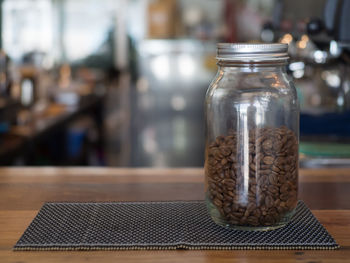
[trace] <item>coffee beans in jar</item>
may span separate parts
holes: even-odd
[[[241,134],[231,131],[226,135],[218,136],[207,148],[207,157],[205,166],[206,178],[206,192],[210,209],[215,209],[216,213],[210,212],[215,222],[222,224],[228,223],[236,226],[268,229],[284,225],[292,215],[297,203],[298,175],[298,139],[295,133],[285,126],[277,127],[256,128],[249,130],[247,134]]]

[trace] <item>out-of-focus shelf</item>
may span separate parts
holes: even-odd
[[[101,112],[104,96],[90,95],[82,98],[80,103],[73,109],[60,106],[54,104],[45,111],[45,113],[37,118],[35,118],[26,125],[12,128],[10,132],[2,137],[0,143],[0,165],[6,165],[12,162],[16,157],[28,154],[28,151],[37,143],[50,136],[56,131],[64,128],[68,124],[79,117],[83,114],[92,113],[96,113],[101,116]],[[101,121],[102,121],[102,117],[100,116]]]

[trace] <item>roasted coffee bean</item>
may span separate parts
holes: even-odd
[[[218,200],[220,199],[215,198],[213,201],[214,204],[218,207],[222,207],[222,201]]]
[[[249,216],[247,219],[247,223],[254,226],[258,226],[259,225],[259,221],[257,217],[255,216]]]
[[[260,170],[259,173],[263,175],[268,175],[272,172],[268,169],[263,169],[265,170]]]
[[[210,145],[207,150],[206,169],[208,196],[223,218],[232,224],[248,226],[270,226],[279,222],[285,214],[293,210],[297,204],[298,148],[298,140],[294,133],[285,126],[278,128],[259,128],[249,131],[249,143],[248,148],[244,148],[242,134],[231,131],[228,136],[219,136]]]
[[[265,198],[265,204],[267,208],[271,208],[273,205],[274,201],[272,197],[273,196],[267,195]]]
[[[271,186],[268,186],[268,191],[272,194],[278,194],[279,190],[277,186],[273,185],[269,185]]]
[[[272,145],[272,141],[271,139],[267,139],[263,142],[262,146],[264,151],[268,151],[271,150],[273,143]]]
[[[252,162],[249,167],[250,167],[251,171],[255,171],[254,172],[256,171],[256,166],[254,162]]]
[[[224,196],[220,193],[219,192],[216,196],[218,199],[222,201],[224,198]]]
[[[234,197],[235,196],[233,192],[231,191],[227,191],[226,194],[231,197]]]
[[[289,196],[287,193],[283,193],[280,195],[280,199],[284,201],[287,201]]]
[[[231,203],[227,201],[226,200],[223,204],[224,208],[225,207],[231,206]]]
[[[277,176],[270,171],[270,175],[268,176],[268,180],[271,185],[276,185],[278,181]]]
[[[233,197],[229,195],[225,195],[224,197],[224,201],[225,200],[232,202],[233,201]],[[231,206],[231,203],[230,204]]]
[[[224,212],[228,214],[232,211],[231,207],[227,206],[225,206],[223,210],[226,211]]]
[[[271,171],[278,172],[276,173],[280,172],[280,170],[277,166],[273,165],[271,169],[273,170]]]
[[[263,162],[268,165],[269,165],[273,164],[274,160],[275,159],[271,156],[266,156],[263,158]]]

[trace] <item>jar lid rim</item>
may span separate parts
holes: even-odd
[[[288,44],[282,43],[217,43],[217,59],[222,60],[245,61],[263,61],[265,60],[272,61],[289,60],[288,51]]]

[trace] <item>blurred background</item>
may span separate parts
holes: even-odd
[[[0,0],[0,165],[25,166],[53,165],[57,166],[72,165],[145,167],[201,167],[204,162],[204,124],[203,103],[206,90],[217,70],[215,56],[216,42],[288,42],[291,59],[287,71],[294,78],[301,106],[301,134],[300,153],[302,166],[337,165],[349,165],[350,147],[350,0],[284,0],[78,0]]]

